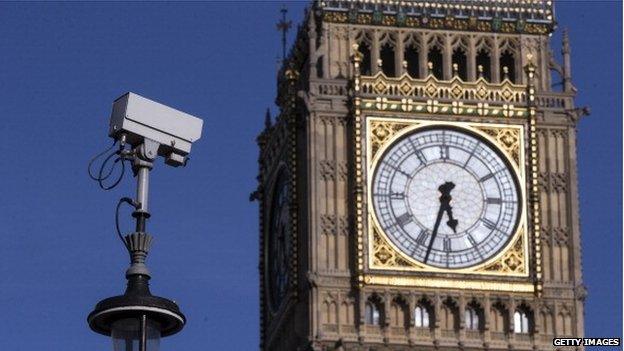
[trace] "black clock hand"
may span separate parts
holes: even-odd
[[[440,197],[441,204],[444,208],[449,218],[449,220],[445,223],[452,229],[455,234],[456,232],[456,228],[458,224],[457,220],[453,218],[452,207],[450,204],[452,198],[450,192],[455,188],[455,184],[451,182],[446,182],[438,188],[442,194],[441,199]]]
[[[446,209],[447,214],[449,218],[450,219],[446,222],[448,226],[452,229],[455,234],[456,232],[456,228],[458,224],[458,222],[457,220],[453,218],[452,209],[452,208],[449,203]]]
[[[450,194],[451,190],[455,187],[455,184],[451,182],[446,182],[437,188],[441,192],[440,201],[440,206],[432,234],[432,237],[426,252],[424,260],[424,263],[427,263],[429,256],[431,250],[438,231],[442,216],[445,211],[449,217],[449,221],[447,221],[447,225],[448,225],[455,231],[458,222],[453,218],[452,213],[452,207],[450,206],[450,202],[452,198]]]
[[[424,262],[426,264],[428,260],[431,249],[437,234],[438,229],[445,209],[443,204],[441,204],[438,212],[435,224],[433,229],[432,236],[425,255]]]

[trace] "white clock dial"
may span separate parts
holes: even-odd
[[[401,138],[387,149],[377,163],[373,177],[372,196],[374,211],[381,228],[396,247],[415,260],[439,268],[465,268],[484,262],[498,253],[509,241],[515,232],[520,214],[520,199],[518,181],[506,160],[494,146],[472,132],[450,127],[435,127],[416,131]]]

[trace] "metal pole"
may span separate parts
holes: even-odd
[[[140,332],[141,336],[140,340],[139,351],[147,351],[147,327],[146,323],[147,323],[146,315],[144,313],[140,318]]]
[[[145,224],[147,217],[149,217],[148,205],[149,185],[149,167],[144,166],[140,166],[137,173],[137,195],[136,200],[139,205],[136,211],[136,217],[137,221],[136,226],[136,232],[145,232]]]
[[[137,191],[137,201],[139,204],[139,210],[143,212],[148,212],[148,203],[149,181],[149,171],[148,167],[139,167],[137,178],[137,184],[138,182]]]

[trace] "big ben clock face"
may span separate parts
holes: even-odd
[[[418,129],[404,136],[389,146],[378,160],[372,181],[372,198],[375,215],[381,228],[394,245],[406,255],[421,263],[438,268],[455,269],[470,267],[484,262],[496,255],[510,240],[516,230],[520,214],[520,196],[518,180],[506,159],[496,147],[478,135],[464,129],[442,126]]]
[[[287,172],[281,171],[275,183],[271,203],[269,224],[267,258],[268,292],[271,309],[275,311],[279,308],[286,295],[289,284],[289,260],[291,252],[291,240],[289,198],[290,194],[289,189]]]

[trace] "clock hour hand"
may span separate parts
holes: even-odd
[[[455,188],[455,184],[451,182],[447,182],[439,187],[439,191],[443,194],[440,198],[442,208],[443,207],[449,218],[449,220],[445,223],[452,229],[455,234],[458,223],[457,220],[453,218],[452,207],[450,204],[450,202],[452,199],[450,192]]]
[[[452,209],[452,208],[449,204],[446,210],[449,220],[446,222],[448,226],[452,229],[455,234],[456,232],[456,228],[458,224],[458,222],[457,220],[453,218]]]

